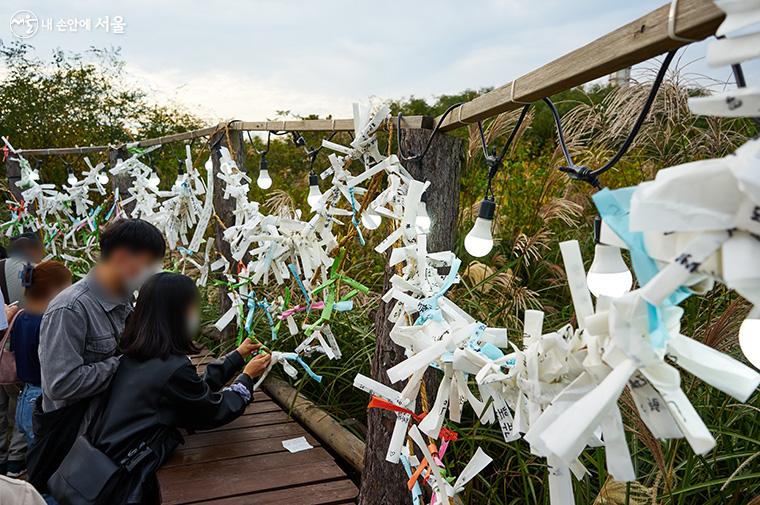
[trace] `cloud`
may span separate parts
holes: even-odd
[[[384,98],[427,97],[487,86],[499,86],[660,6],[663,0],[640,0],[631,4],[598,0],[565,1],[489,0],[468,3],[457,0],[388,0],[382,3],[345,0],[281,0],[229,1],[222,4],[197,0],[136,0],[106,3],[89,0],[73,3],[28,0],[22,6],[45,18],[79,18],[122,15],[128,25],[123,36],[96,30],[76,33],[41,32],[31,41],[43,57],[57,47],[80,52],[90,47],[120,46],[129,72],[158,99],[170,99],[183,104],[211,122],[233,117],[249,120],[272,118],[277,110],[349,117],[352,102],[374,95]],[[7,0],[0,5],[0,39],[9,40],[8,19],[21,6],[19,1]],[[688,69],[725,80],[726,70],[710,70],[699,60]],[[751,63],[744,68],[750,82],[760,82],[760,66]],[[704,43],[688,50],[688,59],[699,59],[704,53]]]

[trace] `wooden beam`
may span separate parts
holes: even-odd
[[[690,42],[682,40],[674,40],[669,37],[668,26],[670,3],[597,39],[592,42],[516,79],[468,102],[451,112],[442,125],[442,130],[447,131],[521,107],[526,102],[534,102],[562,91],[575,87],[683,46]],[[680,0],[675,17],[675,32],[678,37],[695,41],[701,40],[714,34],[724,17],[724,13],[710,0]]]
[[[175,142],[179,142],[212,135],[216,132],[227,127],[231,130],[242,131],[298,131],[302,132],[311,131],[354,131],[353,119],[316,119],[314,120],[258,121],[234,121],[200,129],[143,140],[135,143],[125,144],[130,147],[147,147]],[[113,146],[87,146],[85,147],[33,149],[19,149],[15,152],[23,155],[38,156],[51,156],[60,155],[83,154],[108,151]],[[425,116],[409,116],[402,118],[401,128],[418,129],[433,129],[433,118]],[[388,119],[384,127],[388,128],[390,121],[394,122],[394,129],[396,118]]]

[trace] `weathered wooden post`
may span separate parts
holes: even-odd
[[[8,188],[19,203],[23,200],[21,194],[22,190],[16,184],[21,178],[20,164],[16,155],[9,151],[7,157],[5,160],[5,169],[8,182]]]
[[[129,189],[132,185],[132,178],[128,172],[116,175],[110,175],[114,193],[118,190],[120,200],[126,199],[129,195]],[[114,168],[119,161],[125,161],[131,156],[125,144],[109,148],[108,153],[109,167]],[[137,202],[133,201],[121,206],[127,217],[131,213]]]
[[[441,134],[437,134],[422,162],[409,161],[404,164],[407,169],[416,179],[423,181],[428,180],[432,183],[426,192],[428,212],[431,218],[431,228],[428,237],[428,251],[433,252],[451,249],[454,244],[459,203],[460,175],[463,157],[463,142],[459,139]],[[373,408],[368,413],[368,425],[359,504],[364,505],[398,505],[410,503],[410,494],[406,485],[407,477],[401,465],[385,462],[386,450],[392,433],[396,414]],[[378,381],[390,386],[386,371],[405,359],[403,349],[391,341],[390,334],[393,325],[386,319],[394,304],[381,302],[375,317],[376,339],[376,348],[372,364],[371,377]],[[406,155],[421,153],[432,132],[425,129],[411,129],[402,131],[401,149]],[[431,405],[435,397],[437,378],[429,371],[430,377],[425,377]],[[390,279],[395,271],[386,265],[384,280],[384,292],[390,289]],[[400,389],[396,384],[393,389]]]
[[[214,184],[213,202],[215,215],[212,219],[214,223],[215,247],[227,260],[234,272],[236,263],[232,256],[228,241],[224,240],[223,234],[226,227],[233,225],[235,220],[233,212],[235,208],[234,200],[224,198],[224,182],[217,177],[220,169],[221,155],[221,146],[227,147],[240,170],[245,172],[245,151],[242,131],[221,128],[209,139],[212,164],[215,179]],[[220,297],[220,313],[224,313],[232,306],[225,290],[221,290]],[[223,333],[221,337],[225,338],[235,334],[235,327],[231,323]]]

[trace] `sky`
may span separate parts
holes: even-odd
[[[666,0],[637,0],[630,2],[603,0],[432,0],[371,2],[360,0],[228,0],[224,2],[189,0],[156,0],[104,1],[4,0],[0,4],[0,39],[7,43],[15,37],[9,22],[19,10],[28,10],[41,20],[36,34],[26,40],[46,59],[56,48],[79,53],[90,47],[120,47],[130,80],[150,91],[157,101],[176,101],[211,123],[226,119],[259,120],[278,118],[277,111],[287,110],[296,115],[314,114],[351,117],[351,103],[373,96],[385,99],[415,96],[428,99],[437,95],[504,84],[662,5]],[[681,64],[690,63],[687,70],[726,82],[731,74],[727,69],[708,69],[703,60],[706,42],[682,50]],[[58,30],[59,20],[90,23],[89,30],[80,26],[76,32]],[[750,83],[760,81],[760,65],[750,64],[745,69]],[[123,20],[122,34],[113,22],[117,16]],[[97,21],[109,17],[109,30]],[[656,66],[656,62],[647,62],[643,68]]]

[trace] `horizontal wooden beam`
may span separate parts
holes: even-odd
[[[128,144],[129,146],[146,147],[190,140],[211,135],[217,131],[226,127],[232,130],[255,131],[288,131],[311,132],[322,131],[326,132],[339,131],[354,131],[353,119],[310,119],[308,120],[261,121],[234,121],[200,129],[148,139]],[[119,146],[109,146],[103,145],[66,148],[26,149],[19,149],[15,152],[23,155],[36,156],[46,156],[84,154],[106,151]],[[401,127],[409,129],[433,129],[433,118],[425,116],[409,116],[402,118]],[[385,123],[385,128],[389,127],[392,120],[394,129],[396,119],[390,119]]]
[[[681,0],[677,4],[673,19],[677,41],[670,37],[668,27],[671,4],[665,5],[597,39],[590,43],[563,56],[504,85],[467,102],[451,112],[442,124],[442,131],[452,130],[521,107],[526,103],[534,102],[610,74],[616,71],[650,59],[669,51],[713,35],[724,17],[724,13],[710,0]]]

